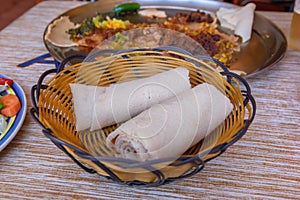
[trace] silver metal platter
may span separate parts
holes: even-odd
[[[287,41],[282,31],[277,26],[267,19],[259,14],[255,13],[251,40],[248,42],[241,45],[241,51],[234,54],[232,63],[230,69],[243,71],[247,73],[246,77],[249,77],[270,69],[275,64],[280,60],[281,60],[285,53],[287,48]],[[60,61],[72,55],[79,54],[87,55],[89,53],[83,48],[78,46],[70,47],[59,47],[52,44],[45,39],[45,35],[50,24],[55,20],[62,16],[68,16],[72,22],[78,23],[89,17],[95,16],[97,12],[102,13],[110,12],[115,5],[127,2],[129,1],[115,0],[109,1],[99,1],[83,5],[63,13],[52,21],[46,28],[44,33],[44,43],[51,55]],[[216,12],[220,7],[224,7],[228,8],[235,7],[235,5],[217,1],[207,1],[191,0],[187,1],[181,0],[177,1],[169,0],[136,0],[141,6],[141,8],[156,8],[165,10],[168,15],[173,15],[177,12],[183,12],[199,10],[212,12]],[[134,18],[131,20],[139,20]]]

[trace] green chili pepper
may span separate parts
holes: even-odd
[[[119,13],[126,12],[131,12],[136,11],[140,8],[140,4],[136,3],[123,3],[125,4],[120,4],[115,6],[113,10],[114,13],[118,15]]]
[[[1,101],[0,104],[0,111],[4,106],[4,105]]]

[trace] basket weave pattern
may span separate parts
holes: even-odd
[[[255,112],[255,102],[246,81],[237,75],[229,72],[222,66],[224,71],[220,74],[215,68],[219,63],[206,57],[195,57],[185,52],[165,49],[134,49],[116,53],[112,55],[100,57],[94,62],[81,63],[72,65],[64,69],[63,62],[60,69],[46,71],[32,90],[33,107],[30,113],[43,128],[43,133],[58,147],[74,160],[77,164],[90,173],[96,173],[123,184],[157,186],[173,180],[190,176],[199,172],[206,162],[220,155],[231,145],[243,136],[254,118]],[[105,148],[105,137],[115,129],[116,125],[110,126],[98,131],[77,133],[75,129],[75,120],[73,112],[72,98],[69,83],[79,83],[91,85],[107,86],[113,83],[127,81],[150,76],[176,67],[186,67],[190,72],[190,81],[193,86],[205,82],[213,85],[225,94],[231,101],[235,109],[225,120],[222,127],[217,132],[218,136],[216,140],[206,143],[202,141],[187,150],[181,157],[160,169],[160,165],[169,160],[156,160],[139,163],[135,163],[131,161],[114,157],[109,150]],[[55,73],[47,82],[43,84],[44,78]],[[141,169],[141,173],[134,172]],[[89,145],[90,143],[99,145]]]

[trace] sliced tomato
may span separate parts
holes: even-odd
[[[4,106],[0,111],[1,114],[7,117],[12,117],[16,115],[21,108],[21,104],[17,96],[13,94],[8,94],[0,98],[0,101]]]
[[[13,84],[13,80],[1,77],[0,78],[0,85],[5,85],[6,84],[10,86]]]

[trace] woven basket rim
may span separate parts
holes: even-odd
[[[200,171],[204,167],[204,163],[220,155],[230,146],[240,139],[244,135],[254,118],[256,109],[255,101],[251,93],[251,90],[245,79],[229,71],[228,68],[223,65],[219,62],[209,57],[201,56],[194,56],[176,47],[160,47],[153,49],[142,48],[136,49],[132,49],[120,51],[113,51],[114,56],[120,56],[132,53],[141,52],[150,53],[148,52],[158,53],[164,51],[177,54],[193,61],[196,61],[200,59],[213,62],[222,67],[223,71],[220,74],[228,84],[232,85],[233,84],[240,83],[244,86],[245,90],[239,91],[244,98],[242,103],[248,111],[248,119],[245,118],[244,125],[235,135],[232,140],[225,143],[219,144],[208,150],[212,156],[205,160],[202,160],[199,155],[189,156],[183,156],[179,158],[179,163],[185,164],[189,163],[193,167],[197,163],[198,167],[190,173],[184,173],[180,176],[176,177],[162,177],[163,181],[159,178],[154,181],[147,181],[142,185],[151,185],[159,183],[158,186],[169,180],[186,177],[194,174]],[[64,69],[64,65],[70,60],[66,59],[58,70],[50,70],[45,72],[41,77],[37,85],[32,88],[32,98],[34,107],[30,110],[33,117],[43,128],[44,134],[57,146],[75,161],[79,165],[87,171],[92,172],[96,172],[106,177],[109,177],[118,182],[130,184],[135,184],[144,183],[141,181],[123,180],[117,176],[110,169],[106,170],[105,166],[100,169],[93,169],[93,167],[84,166],[92,163],[102,165],[107,162],[116,162],[115,158],[105,157],[92,155],[75,145],[61,138],[58,138],[53,131],[42,122],[44,117],[41,118],[41,110],[39,107],[40,98],[47,85],[57,78],[61,74],[65,75],[64,73],[74,66],[74,65]],[[163,159],[147,161],[140,163],[135,163],[130,160],[124,159],[118,160],[128,164],[123,167],[134,168],[140,167],[145,168],[159,162],[163,162],[167,161]],[[54,72],[58,73],[44,85],[43,82],[45,77]],[[82,162],[88,160],[87,163],[82,164]],[[104,169],[104,172],[100,171]],[[158,176],[164,176],[163,174]]]

